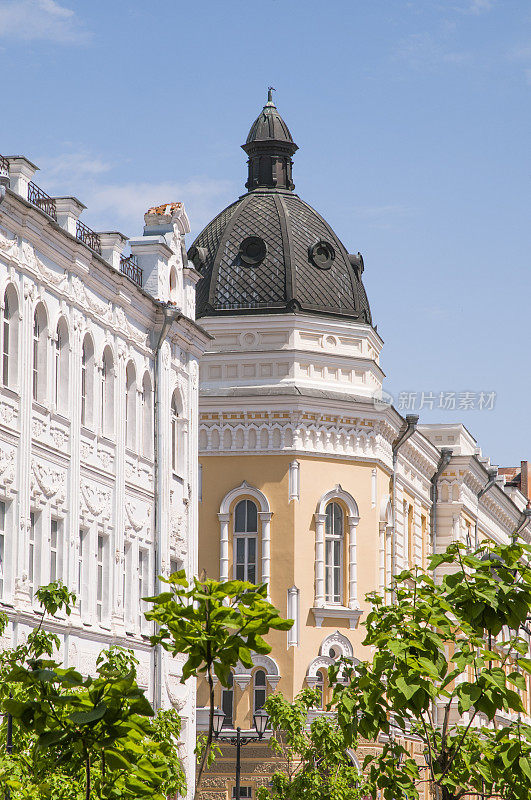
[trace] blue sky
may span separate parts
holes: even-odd
[[[397,404],[401,392],[416,393],[413,403],[417,410],[425,392],[422,422],[463,420],[492,462],[507,465],[531,458],[530,231],[531,2],[521,0],[240,0],[148,3],[137,0],[0,0],[0,65],[2,84],[1,154],[23,153],[42,168],[35,181],[52,194],[74,194],[89,207],[82,218],[96,229],[118,229],[131,236],[141,232],[142,216],[149,204],[184,200],[195,234],[218,211],[244,191],[245,157],[239,147],[264,102],[268,84],[277,88],[276,103],[300,148],[293,165],[296,191],[326,217],[350,251],[364,253],[365,282],[376,323],[385,343],[381,361]],[[494,409],[459,409],[459,405],[479,404],[480,392],[497,392]],[[455,410],[437,409],[440,392],[455,392]],[[429,393],[436,398],[430,410]]]

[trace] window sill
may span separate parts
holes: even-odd
[[[7,385],[2,385],[2,395],[9,397],[14,400],[20,400],[19,387],[14,387]]]
[[[359,620],[363,613],[362,609],[352,609],[342,606],[335,606],[331,605],[322,607],[313,607],[312,610],[317,628],[321,628],[325,619],[340,619],[348,621],[350,630],[357,628]]]

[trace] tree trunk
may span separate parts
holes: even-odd
[[[85,800],[90,800],[91,796],[91,783],[90,760],[90,755],[88,751],[86,753],[85,765],[86,777],[86,787]]]
[[[209,722],[206,746],[205,747],[197,774],[195,790],[194,800],[199,800],[199,793],[203,774],[207,761],[212,742],[213,734],[214,693],[214,685],[212,676],[210,670],[208,672],[209,694]]]

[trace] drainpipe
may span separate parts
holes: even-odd
[[[518,536],[531,520],[531,508],[527,507],[521,514],[518,524],[512,535],[513,542],[516,541]]]
[[[161,511],[161,494],[159,490],[160,476],[160,467],[159,458],[162,435],[159,422],[160,411],[159,406],[159,351],[174,321],[178,320],[181,315],[174,307],[164,305],[162,309],[163,319],[159,336],[154,348],[154,418],[153,433],[154,463],[154,557],[155,565],[153,587],[153,592],[155,596],[160,590],[158,577],[162,571],[160,539],[161,533],[160,529]],[[160,644],[156,644],[153,653],[153,703],[155,712],[160,709],[162,700],[162,650]]]
[[[477,519],[479,511],[479,501],[484,494],[485,494],[496,484],[498,475],[498,470],[495,466],[487,469],[488,480],[484,487],[481,488],[477,494],[478,507],[476,514],[476,519],[474,529],[475,548],[479,547],[478,534],[478,519]]]
[[[417,428],[419,417],[418,415],[406,415],[405,422],[392,445],[393,473],[392,478],[392,500],[393,522],[391,557],[391,577],[394,578],[397,573],[396,566],[397,557],[396,556],[397,545],[396,522],[397,515],[396,512],[396,499],[397,495],[396,488],[397,469],[398,453],[403,444],[411,437]],[[393,596],[395,595],[393,590]]]
[[[431,548],[432,554],[435,554],[436,539],[437,531],[437,511],[438,489],[438,482],[440,477],[450,462],[453,452],[452,448],[441,448],[441,453],[436,472],[431,479],[431,511],[430,528]]]

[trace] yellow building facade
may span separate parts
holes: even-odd
[[[202,276],[197,288],[197,315],[213,339],[201,362],[199,443],[202,495],[199,510],[199,570],[216,579],[239,578],[268,584],[270,598],[282,615],[295,620],[292,631],[272,633],[270,656],[256,656],[253,670],[237,666],[229,689],[216,685],[216,702],[225,712],[225,730],[252,730],[254,710],[261,708],[268,693],[278,690],[291,699],[306,685],[321,687],[324,713],[327,691],[327,668],[338,658],[368,659],[361,622],[369,609],[364,596],[389,584],[392,575],[407,566],[425,566],[429,554],[456,539],[472,544],[486,536],[504,541],[516,527],[526,527],[525,500],[516,489],[508,493],[464,426],[419,426],[416,416],[404,418],[384,399],[380,354],[383,344],[373,323],[362,281],[363,258],[349,253],[326,222],[294,193],[291,158],[297,148],[270,97],[243,146],[249,158],[248,192],[221,213],[201,233],[188,254]],[[253,797],[257,787],[266,784],[275,765],[266,743],[243,748],[242,797]],[[210,800],[230,800],[234,786],[234,754],[228,745],[204,780],[204,797]],[[207,687],[198,685],[197,730],[207,727]],[[351,754],[358,763],[364,752]],[[365,752],[379,743],[365,743]]]

